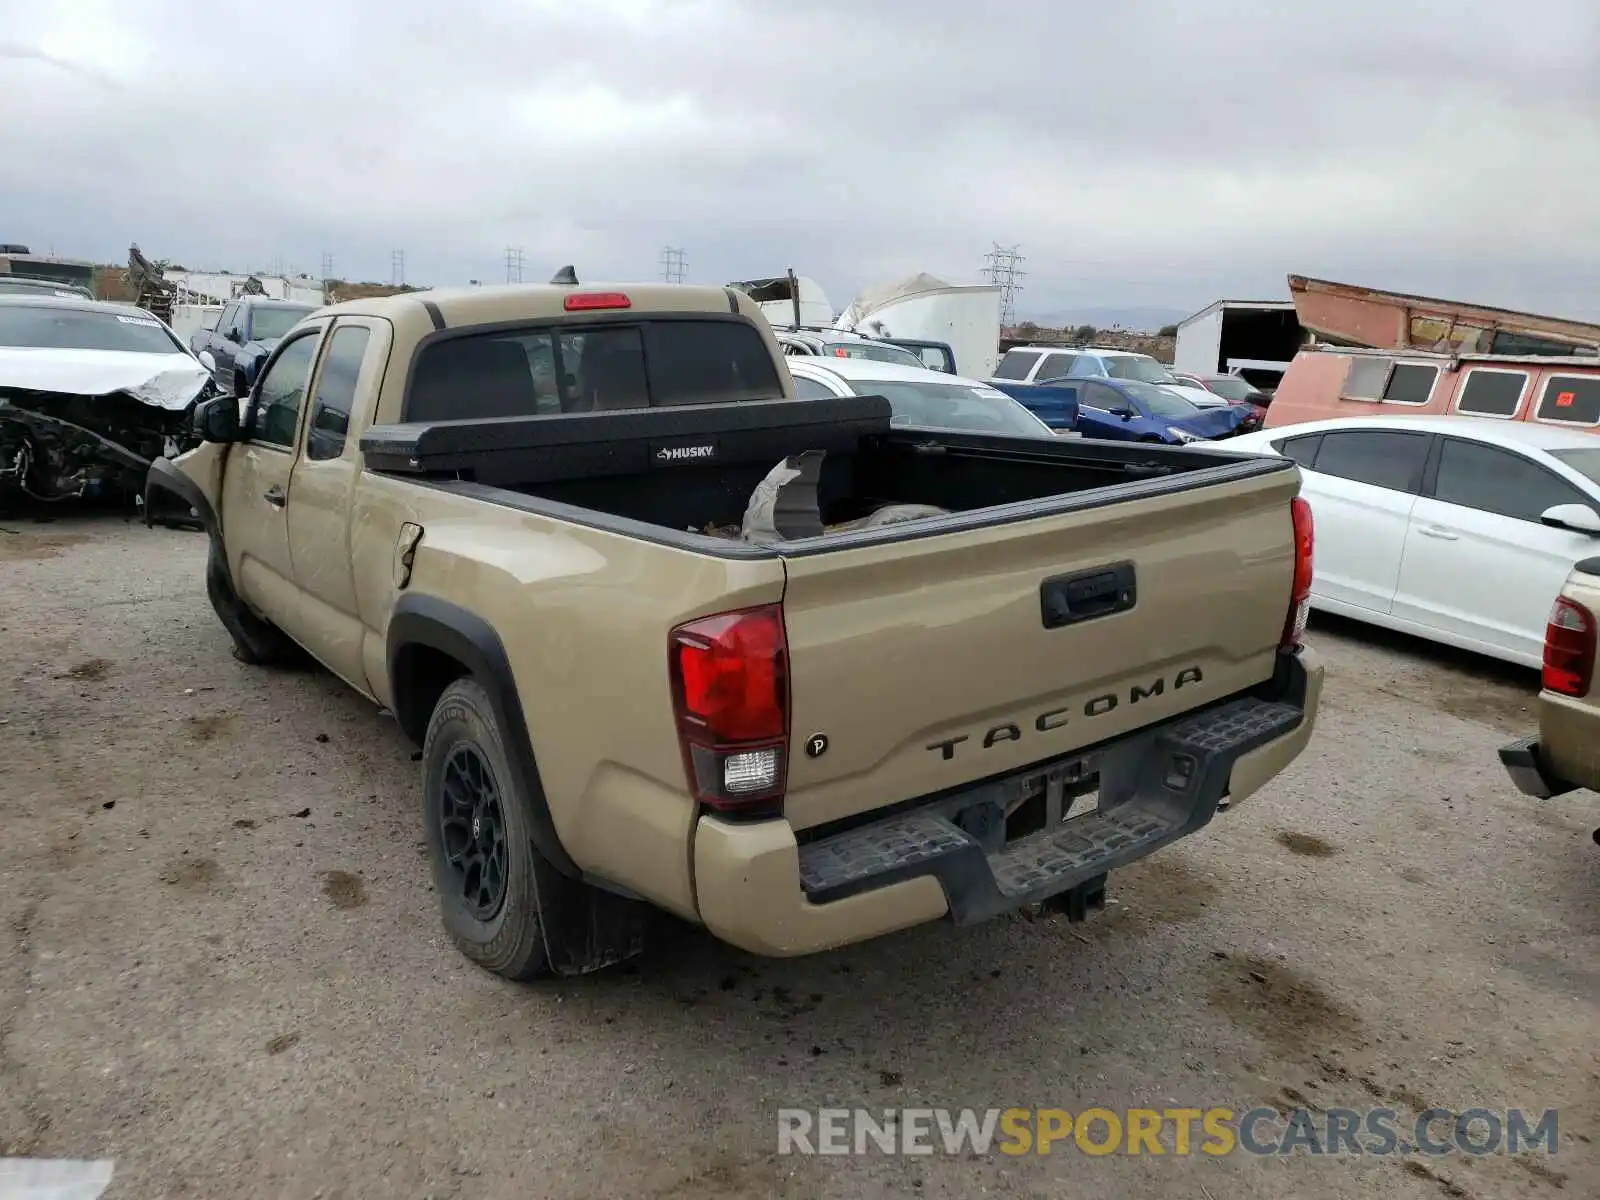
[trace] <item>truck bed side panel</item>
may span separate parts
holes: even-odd
[[[406,593],[439,595],[474,612],[496,630],[509,658],[542,785],[561,844],[576,864],[687,917],[694,917],[690,857],[695,804],[688,794],[669,690],[667,639],[671,626],[711,612],[775,602],[782,598],[783,570],[780,559],[729,561],[569,523],[410,482],[369,473],[361,490],[352,542],[361,607],[369,628],[368,665],[383,664],[387,618],[400,594],[392,582],[394,547],[403,521],[425,526]]]
[[[824,824],[1064,754],[1220,699],[1270,677],[1288,606],[1294,564],[1289,500],[1299,489],[1298,473],[1287,471],[1157,497],[1119,501],[1077,512],[889,546],[786,558],[785,616],[791,656],[792,754],[785,812],[796,829]],[[1120,565],[1132,564],[1137,600],[1123,612],[1046,629],[1040,589],[1044,581]],[[825,753],[811,758],[800,749],[816,733],[827,737]]]

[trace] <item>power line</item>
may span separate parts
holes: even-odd
[[[507,246],[505,253],[506,279],[507,284],[523,282],[523,273],[524,253],[521,247]]]
[[[391,252],[391,286],[403,286],[405,282],[405,253],[403,249],[396,249]]]
[[[1026,259],[1018,253],[1018,246],[1003,247],[998,243],[994,243],[991,252],[984,257],[986,265],[983,272],[986,278],[1001,289],[1001,323],[1004,328],[1015,323],[1015,294],[1025,289],[1016,281],[1028,274],[1018,269],[1020,264]]]
[[[333,255],[329,252],[324,251],[321,256],[321,279],[327,281],[333,277]]]
[[[684,283],[686,276],[686,267],[685,252],[683,248],[669,246],[662,249],[661,257],[662,277],[664,281],[671,283]]]

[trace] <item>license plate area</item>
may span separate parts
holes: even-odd
[[[1045,771],[1023,777],[1017,795],[1008,805],[1005,827],[1005,841],[1009,843],[1099,810],[1098,774],[1092,770],[1087,758],[1058,764]]]
[[[1017,841],[1099,811],[1099,765],[1094,755],[1058,761],[1047,768],[1005,781],[983,798],[953,812],[947,812],[953,823],[976,839],[987,853],[994,853]]]

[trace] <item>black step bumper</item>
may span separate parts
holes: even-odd
[[[911,810],[799,845],[799,878],[807,902],[824,905],[922,876],[936,877],[945,895],[951,919],[959,924],[975,923],[1023,905],[1053,897],[1139,859],[1207,825],[1228,792],[1235,765],[1247,754],[1283,739],[1309,720],[1303,665],[1293,661],[1290,670],[1302,672],[1277,701],[1243,695],[1091,750],[1048,762],[929,801]],[[1032,834],[1005,840],[1006,812],[1043,790],[1055,820]],[[1061,820],[1063,793],[1098,775],[1098,802],[1093,810]]]
[[[1522,794],[1541,799],[1549,799],[1577,789],[1575,785],[1550,772],[1541,761],[1538,736],[1521,738],[1499,748],[1499,757],[1511,780]]]

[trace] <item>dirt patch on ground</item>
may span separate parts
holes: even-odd
[[[1516,1157],[1509,1160],[1514,1164],[1548,1185],[1559,1190],[1565,1190],[1569,1177],[1564,1173],[1556,1171],[1538,1161],[1521,1157]]]
[[[1179,923],[1194,920],[1204,914],[1216,896],[1217,887],[1211,880],[1198,873],[1182,858],[1170,853],[1161,853],[1138,863],[1115,876],[1122,902],[1132,918],[1164,923]]]
[[[1434,1182],[1445,1195],[1455,1198],[1461,1198],[1469,1196],[1465,1189],[1451,1181],[1437,1174],[1424,1164],[1415,1160],[1404,1162],[1403,1171],[1411,1177]]]
[[[1292,853],[1300,856],[1320,858],[1332,857],[1339,852],[1338,847],[1320,837],[1292,831],[1284,830],[1276,834],[1275,840]]]
[[[367,896],[364,882],[359,876],[342,870],[333,870],[325,873],[323,887],[324,894],[338,910],[348,910],[360,907],[367,903]]]
[[[1338,1046],[1359,1036],[1362,1026],[1358,1017],[1327,994],[1320,985],[1282,963],[1254,956],[1218,960],[1213,966],[1213,982],[1208,997],[1211,1004],[1262,1038],[1284,1057],[1297,1058],[1321,1046]]]
[[[63,533],[44,535],[26,533],[18,530],[0,527],[0,562],[11,562],[48,559],[60,556],[67,548],[88,541],[87,535]]]
[[[197,741],[210,741],[227,732],[231,729],[234,722],[234,716],[225,714],[190,717],[187,723],[191,736]]]
[[[106,659],[95,657],[76,664],[67,670],[62,677],[78,680],[98,680],[104,677],[112,667],[112,663]]]
[[[198,857],[183,857],[168,866],[161,876],[162,882],[188,890],[207,890],[220,878],[220,868],[214,859]]]

